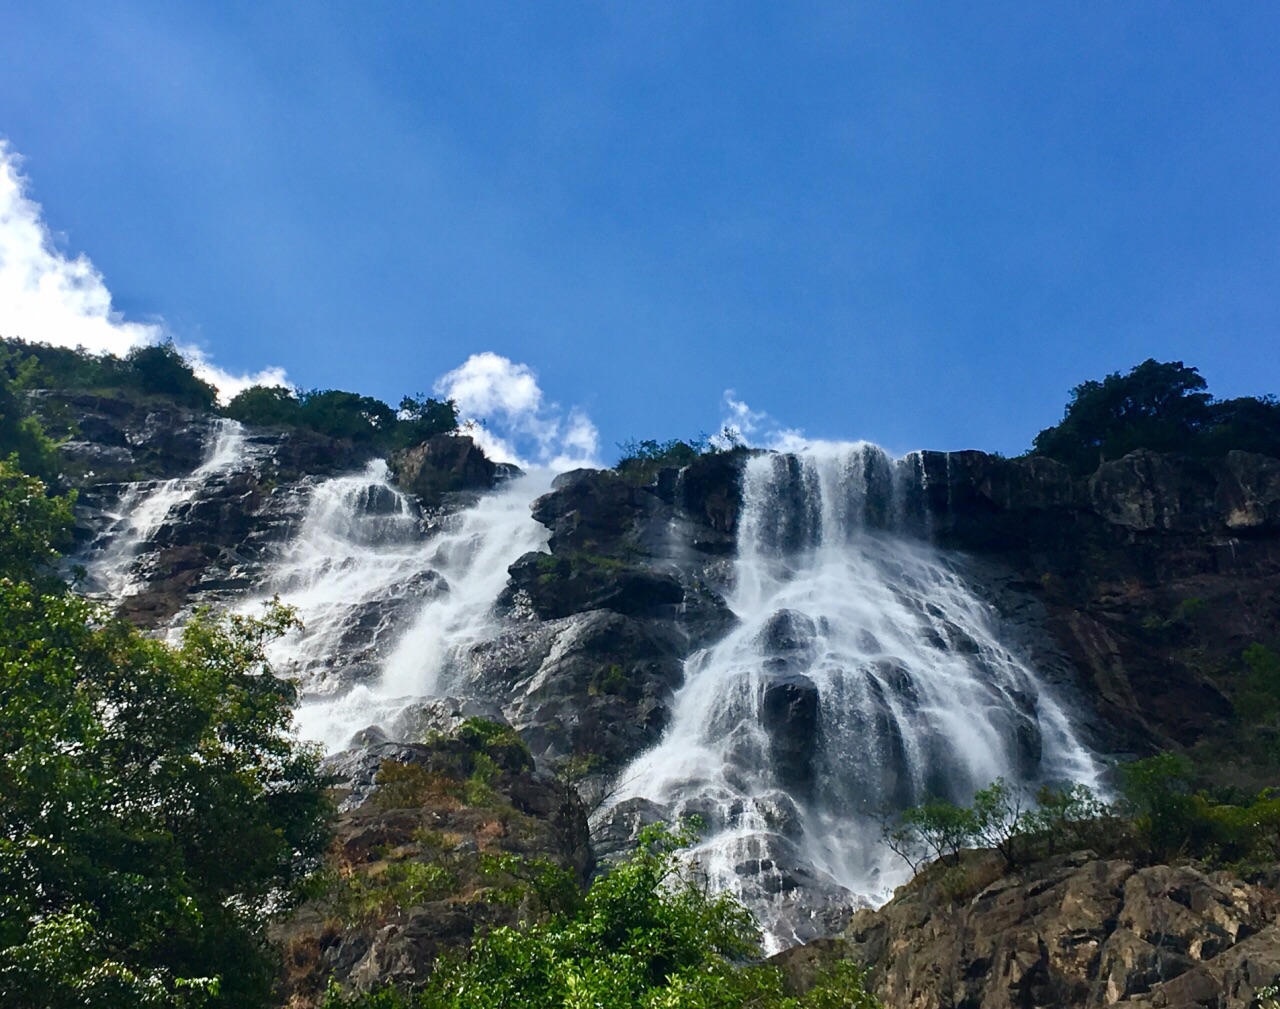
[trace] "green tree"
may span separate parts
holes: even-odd
[[[440,962],[423,990],[408,995],[391,988],[363,995],[345,996],[334,987],[327,997],[324,1009],[570,1009],[595,1006],[620,1009],[874,1009],[880,1004],[865,988],[865,971],[850,962],[835,964],[804,997],[785,997],[780,971],[758,963],[757,933],[748,913],[728,895],[711,895],[677,856],[677,848],[693,840],[690,834],[652,827],[643,831],[635,854],[593,885],[583,901],[557,902],[563,911],[525,929],[497,928],[477,940],[468,957]]]
[[[126,356],[127,372],[126,383],[144,393],[173,399],[182,405],[201,410],[211,409],[216,402],[217,394],[213,386],[197,377],[192,367],[170,341],[160,344],[132,348]]]
[[[290,736],[295,687],[271,674],[264,652],[268,643],[293,623],[289,611],[273,605],[262,618],[196,616],[175,647],[147,637],[45,577],[60,524],[70,516],[65,500],[45,498],[42,485],[7,468],[0,472],[0,516],[14,516],[0,531],[0,930],[0,1004],[14,1009],[101,1006],[264,1005],[274,971],[263,933],[270,912],[287,904],[325,845],[326,802],[316,754]]]
[[[1062,422],[1039,433],[1032,444],[1034,453],[1055,458],[1082,472],[1090,472],[1102,461],[1118,458],[1140,447],[1161,451],[1190,451],[1201,429],[1214,420],[1206,382],[1196,369],[1179,362],[1162,363],[1149,358],[1125,375],[1113,373],[1100,382],[1089,380],[1073,388]]]
[[[442,401],[424,397],[420,395],[402,398],[399,407],[396,443],[401,447],[417,445],[436,435],[455,431],[459,425],[456,404],[453,400]]]
[[[36,475],[47,482],[52,482],[57,478],[58,468],[56,447],[35,417],[31,415],[25,404],[21,380],[29,369],[23,369],[18,378],[12,378],[0,371],[0,459],[12,457],[23,470]]]
[[[287,427],[299,424],[301,404],[292,389],[282,386],[267,386],[255,385],[242,391],[232,398],[224,409],[226,416],[246,424],[273,427]]]

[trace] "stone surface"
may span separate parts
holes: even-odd
[[[272,928],[272,939],[283,951],[286,965],[279,996],[292,1009],[315,1007],[330,980],[350,991],[366,991],[391,982],[408,987],[424,979],[441,952],[465,948],[479,929],[516,923],[535,911],[527,899],[513,902],[504,894],[522,878],[494,865],[493,856],[550,861],[584,885],[594,867],[584,810],[574,790],[550,777],[535,773],[528,752],[516,742],[480,743],[454,735],[438,737],[428,744],[379,743],[330,758],[326,768],[338,777],[343,810],[336,823],[328,889]],[[445,720],[462,713],[461,702],[441,708]]]
[[[500,467],[486,457],[483,451],[470,436],[457,434],[439,434],[421,444],[395,453],[388,460],[393,474],[400,487],[430,504],[438,504],[445,494],[489,490],[500,479],[511,475],[511,467]]]
[[[968,852],[964,861],[962,890],[952,900],[956,879],[935,865],[881,909],[857,911],[843,936],[787,951],[775,957],[796,990],[804,990],[824,963],[847,957],[872,965],[872,986],[889,1009],[1099,1009],[1110,1006],[1248,1009],[1258,989],[1280,978],[1280,932],[1275,925],[1280,902],[1274,890],[1190,865],[1137,867],[1127,862],[1095,859],[1090,853],[1077,853],[1005,876],[994,852]]]

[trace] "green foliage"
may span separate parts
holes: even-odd
[[[6,470],[0,484],[4,570],[0,572],[0,723],[0,1005],[24,1007],[243,1005],[263,1004],[273,973],[262,930],[271,910],[286,905],[323,847],[327,806],[316,753],[299,746],[290,735],[295,688],[270,673],[265,646],[293,623],[288,610],[272,606],[262,618],[195,616],[175,647],[152,639],[43,577],[62,522],[70,518],[66,502],[44,497],[41,485]]]
[[[454,431],[457,427],[456,408],[452,401],[439,401],[418,396],[403,398],[398,412],[376,398],[335,390],[313,390],[299,394],[285,387],[253,386],[236,395],[225,409],[226,415],[249,425],[308,429],[332,438],[339,438],[373,446],[382,451],[390,451],[420,443],[437,434]]]
[[[631,439],[618,444],[621,455],[614,468],[616,472],[634,483],[649,481],[660,470],[666,468],[682,468],[689,465],[701,456],[739,448],[741,443],[736,433],[731,428],[725,428],[717,438],[713,439],[704,436],[687,441],[676,439],[661,441],[650,439],[639,440]]]
[[[0,372],[20,390],[47,389],[95,391],[130,390],[145,396],[162,397],[196,410],[211,410],[216,402],[216,389],[195,375],[194,369],[171,342],[132,348],[123,359],[112,355],[93,355],[81,349],[71,349],[31,343],[15,339],[0,341]]]
[[[456,875],[441,863],[407,859],[388,864],[384,870],[376,874],[353,873],[340,879],[327,896],[335,914],[348,927],[383,921],[394,911],[445,898],[454,892],[458,884]]]
[[[1245,681],[1235,700],[1239,711],[1247,720],[1255,722],[1271,722],[1280,714],[1280,654],[1257,642],[1245,649],[1242,657],[1246,668]]]
[[[410,446],[419,444],[438,434],[451,432],[457,429],[459,420],[455,403],[451,400],[443,401],[427,398],[419,394],[412,397],[404,397],[399,404],[396,438],[400,446]]]
[[[1196,805],[1190,787],[1191,763],[1184,755],[1170,753],[1162,753],[1146,759],[1133,762],[1120,767],[1120,790],[1126,812],[1141,844],[1154,860],[1164,860],[1184,851],[1193,833]]]
[[[884,837],[891,849],[908,861],[915,872],[925,860],[935,859],[957,865],[961,851],[975,842],[977,831],[977,821],[973,810],[936,798],[929,798],[923,803],[903,811],[895,823],[885,824]]]
[[[12,457],[8,462],[0,458],[0,577],[18,583],[39,583],[47,587],[52,575],[52,567],[59,557],[59,548],[70,544],[74,496],[49,497],[42,481],[21,471]]]
[[[9,458],[25,472],[35,475],[47,483],[55,482],[59,469],[55,444],[46,434],[38,420],[26,408],[22,394],[14,388],[14,384],[0,376],[0,458]]]
[[[852,963],[839,963],[824,973],[814,989],[800,998],[785,996],[779,970],[751,962],[758,954],[755,931],[747,912],[728,896],[712,896],[687,871],[674,853],[693,838],[658,827],[644,830],[634,856],[594,884],[584,898],[566,899],[564,875],[553,880],[546,904],[554,912],[540,922],[521,929],[498,928],[477,939],[468,957],[440,961],[424,988],[408,994],[389,987],[369,994],[345,996],[334,986],[327,995],[322,1009],[569,1009],[592,1007],[623,1009],[875,1009],[878,1003],[865,989],[865,972]]]
[[[83,350],[27,342],[20,339],[5,339],[0,342],[0,366],[17,387],[24,390],[49,389],[104,390],[123,387],[128,381],[129,366],[123,359],[111,354],[95,355]]]
[[[1191,858],[1244,871],[1280,859],[1280,795],[1268,788],[1254,795],[1215,795],[1192,789],[1194,767],[1182,754],[1163,753],[1119,767],[1119,795],[1115,802],[1105,802],[1085,785],[1075,784],[1062,789],[1043,787],[1026,807],[1020,794],[1000,779],[976,794],[973,806],[965,807],[934,799],[905,811],[884,827],[888,844],[918,871],[926,860],[934,859],[944,869],[940,877],[943,893],[965,889],[967,874],[960,855],[969,846],[998,850],[1007,868],[1067,851],[1088,849],[1106,857],[1122,857],[1152,863]]]
[[[192,367],[170,341],[162,344],[132,348],[125,357],[124,384],[145,394],[166,397],[181,405],[200,410],[211,410],[216,403],[217,393],[214,387],[196,376]]]
[[[472,717],[463,721],[454,734],[460,741],[488,756],[502,766],[519,766],[531,762],[532,758],[525,743],[512,726],[477,717]]]
[[[490,880],[504,878],[514,880],[514,884],[503,888],[486,890],[488,899],[517,903],[533,901],[544,914],[572,915],[582,907],[584,897],[574,873],[545,858],[530,858],[510,853],[485,853],[480,854],[481,875]]]
[[[1150,358],[1123,375],[1114,372],[1102,381],[1089,380],[1073,388],[1062,422],[1037,434],[1032,452],[1057,459],[1080,473],[1090,472],[1102,461],[1118,458],[1138,448],[1218,456],[1236,448],[1280,457],[1280,404],[1274,396],[1215,401],[1207,391],[1207,384],[1198,371],[1179,362],[1160,363]]]
[[[290,427],[300,425],[301,402],[293,390],[284,386],[266,386],[256,385],[243,390],[231,399],[223,411],[226,416],[245,424],[270,427]]]
[[[622,454],[616,466],[619,471],[638,464],[656,468],[667,467],[679,468],[687,465],[710,450],[706,437],[690,441],[674,439],[666,441],[629,439],[618,446]]]

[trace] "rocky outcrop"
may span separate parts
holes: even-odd
[[[872,966],[871,982],[888,1009],[1101,1009],[1105,1007],[1250,1009],[1258,990],[1280,978],[1280,898],[1273,889],[1193,865],[1136,867],[1131,863],[1078,853],[1005,876],[995,852],[969,852],[958,870],[936,864],[880,909],[857,912],[842,936],[789,950],[774,958],[797,989],[805,989],[821,965],[835,958],[852,958]]]
[[[31,406],[49,430],[70,433],[58,446],[65,474],[71,483],[81,485],[179,477],[194,470],[201,461],[209,417],[161,399],[122,392],[100,393],[40,390],[31,394]]]
[[[339,778],[338,798],[344,810],[336,821],[326,889],[273,929],[273,941],[285,951],[281,997],[293,1009],[313,1007],[332,980],[348,991],[364,991],[390,983],[410,987],[424,979],[440,954],[465,949],[478,930],[517,923],[541,911],[530,881],[542,864],[560,868],[571,882],[584,885],[594,866],[583,808],[572,788],[535,771],[528,751],[509,727],[493,721],[462,719],[467,702],[443,701],[423,713],[425,724],[454,725],[449,732],[428,732],[427,743],[370,742],[366,747],[330,758],[327,768]]]
[[[392,454],[388,462],[397,484],[407,492],[414,494],[428,504],[437,505],[448,494],[489,490],[500,480],[518,474],[519,470],[509,465],[493,463],[470,436],[458,434],[439,434],[420,444]]]

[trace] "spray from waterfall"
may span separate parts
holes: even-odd
[[[905,875],[881,842],[877,814],[937,795],[964,802],[998,776],[1022,783],[1046,780],[1093,781],[1098,771],[1059,706],[1026,664],[997,641],[992,613],[937,550],[892,533],[904,505],[902,468],[872,445],[825,446],[799,455],[761,455],[746,463],[734,587],[728,602],[741,622],[724,640],[690,657],[665,740],[623,772],[616,802],[642,798],[657,803],[670,818],[697,814],[706,832],[694,854],[714,887],[737,893],[758,916],[772,950],[804,940],[830,927],[818,919],[850,904],[879,902]]]

